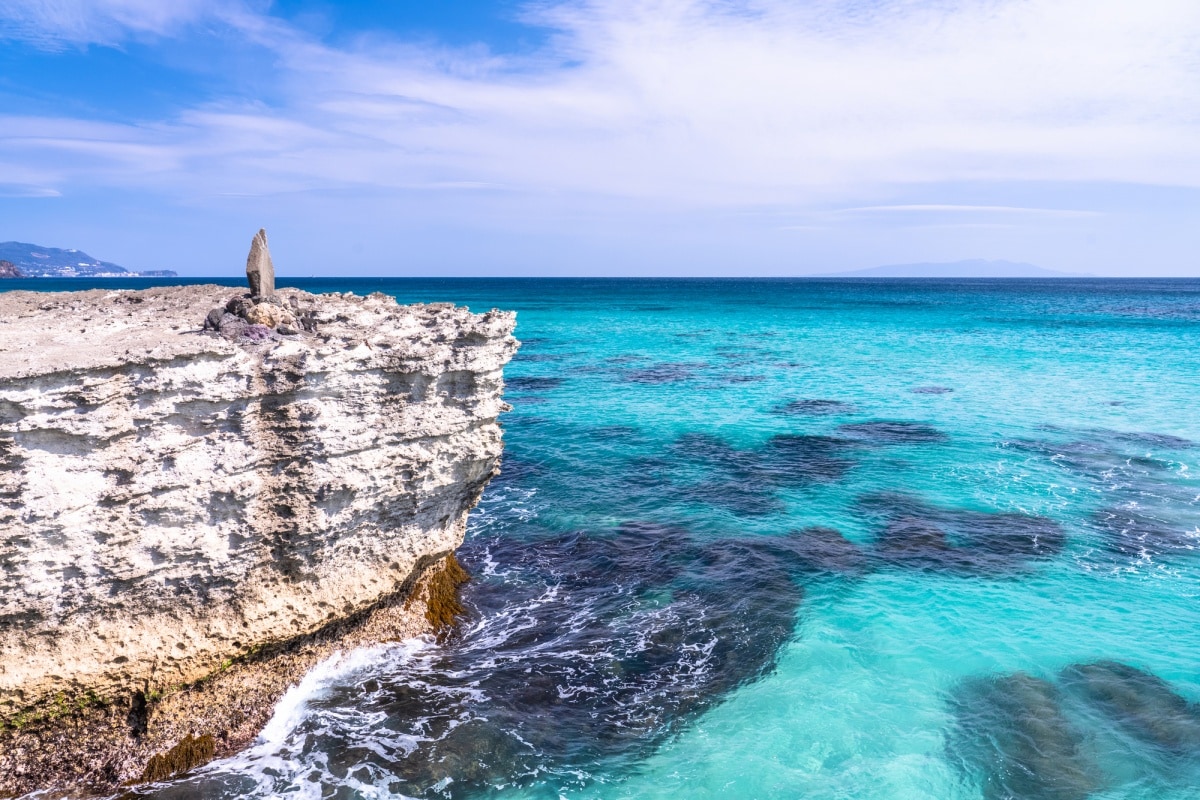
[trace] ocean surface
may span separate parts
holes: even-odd
[[[443,644],[420,640],[347,653],[320,666],[286,696],[251,750],[134,796],[160,798],[802,798],[814,800],[1076,800],[1195,800],[1200,784],[1200,280],[395,280],[317,279],[287,283],[315,291],[386,292],[403,302],[440,301],[517,310],[521,351],[506,371],[505,463],[472,516],[460,559],[474,576],[464,591],[470,612],[460,633]],[[145,286],[163,281],[91,281],[85,285]],[[85,281],[19,284],[80,289]]]

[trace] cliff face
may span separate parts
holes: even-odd
[[[43,788],[17,745],[37,729],[54,738],[56,708],[103,708],[112,720],[128,719],[135,753],[109,769],[120,782],[136,778],[153,747],[173,746],[187,725],[157,739],[146,735],[154,698],[211,677],[234,663],[322,635],[346,621],[363,618],[398,593],[409,600],[424,570],[453,552],[463,537],[466,516],[497,469],[501,449],[502,367],[515,352],[514,315],[495,311],[480,315],[447,305],[400,307],[391,298],[279,293],[316,319],[316,333],[257,342],[198,331],[207,312],[237,292],[228,288],[208,286],[58,294],[0,293],[0,661],[0,721],[8,722],[8,748],[0,735],[0,765],[26,770],[25,782],[0,780],[0,790]]]

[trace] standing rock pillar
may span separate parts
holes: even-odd
[[[265,229],[260,229],[253,239],[247,261],[246,272],[252,297],[269,297],[275,294],[275,276],[273,264],[268,247]]]

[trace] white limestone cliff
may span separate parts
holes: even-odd
[[[254,339],[199,331],[207,313],[238,292],[226,287],[190,286],[143,290],[0,294],[0,722],[48,718],[46,710],[72,703],[138,711],[139,703],[203,679],[242,657],[309,636],[368,611],[401,590],[411,593],[423,571],[460,545],[468,513],[497,469],[501,452],[502,368],[515,352],[514,314],[496,311],[480,314],[446,304],[400,306],[390,298],[279,291],[277,296],[314,319],[315,333]],[[122,781],[135,777],[151,746],[145,744],[114,768]],[[0,736],[0,765],[23,764],[13,742]],[[28,791],[29,780],[0,782],[0,790]]]

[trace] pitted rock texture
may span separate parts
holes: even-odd
[[[0,661],[0,723],[85,699],[122,705],[206,678],[237,658],[313,634],[372,608],[418,578],[422,569],[460,545],[468,512],[497,468],[501,451],[502,368],[515,352],[514,315],[494,310],[481,315],[447,304],[400,306],[389,296],[313,295],[286,288],[277,294],[313,312],[316,333],[257,341],[200,331],[209,310],[224,306],[234,289],[191,285],[132,292],[0,293]]]

